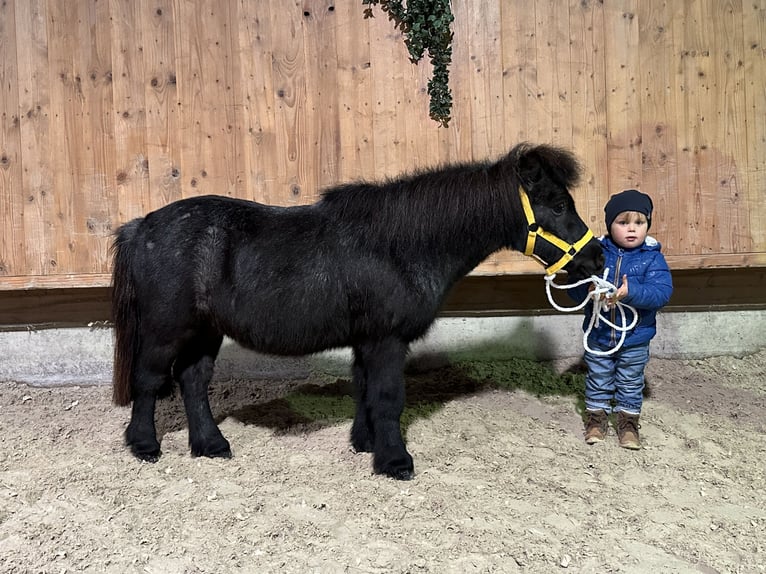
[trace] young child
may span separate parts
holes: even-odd
[[[609,269],[607,279],[619,288],[607,302],[612,311],[609,320],[620,325],[615,303],[621,301],[635,308],[639,316],[637,324],[627,333],[622,347],[612,355],[602,356],[586,351],[584,357],[587,368],[585,395],[586,416],[585,425],[585,440],[589,445],[603,441],[608,431],[609,414],[615,413],[620,447],[636,450],[641,448],[638,429],[643,399],[644,371],[649,358],[649,343],[656,333],[656,312],[668,303],[673,290],[671,274],[658,242],[648,234],[652,219],[653,204],[650,196],[630,188],[612,196],[605,206],[605,219],[607,234],[601,240],[605,258],[605,267]],[[594,328],[587,342],[591,349],[603,352],[614,348],[620,339],[620,333],[603,322]],[[588,284],[568,291],[574,300],[580,302],[588,295]],[[593,306],[592,302],[586,306],[584,328],[589,324]],[[626,309],[626,320],[628,324],[633,320],[632,312]]]

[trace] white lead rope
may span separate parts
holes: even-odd
[[[622,326],[615,325],[606,317],[605,312],[609,310],[608,299],[616,292],[617,287],[606,279],[609,269],[605,269],[602,278],[595,275],[569,285],[559,285],[554,283],[555,274],[545,276],[546,284],[546,291],[549,301],[554,308],[563,312],[572,312],[577,311],[585,307],[592,298],[594,307],[589,324],[583,335],[583,345],[586,351],[598,356],[608,356],[620,349],[626,337],[626,332],[634,328],[638,320],[638,314],[635,308],[628,304],[616,301],[615,306],[620,312]],[[602,320],[609,326],[621,333],[620,340],[615,347],[607,351],[600,351],[591,349],[588,344],[588,339],[591,332]],[[594,287],[580,305],[573,307],[562,307],[554,301],[551,292],[551,286],[557,289],[566,290],[581,286],[587,283],[592,283]],[[625,307],[633,313],[633,319],[630,325],[626,325]]]

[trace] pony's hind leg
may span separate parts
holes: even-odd
[[[362,358],[360,352],[355,349],[355,358],[352,370],[352,375],[355,394],[356,412],[351,431],[351,440],[352,446],[356,452],[373,452],[374,446],[374,432],[369,414],[369,410],[367,406],[367,376]]]
[[[156,437],[155,419],[155,410],[157,398],[168,394],[168,389],[172,389],[172,381],[170,377],[170,369],[175,355],[166,347],[157,347],[146,341],[142,349],[137,355],[132,386],[133,403],[130,423],[125,432],[125,440],[126,444],[137,458],[149,462],[156,462],[161,455],[160,444]]]
[[[370,450],[372,446],[374,471],[401,480],[410,480],[414,475],[413,459],[407,451],[401,434],[400,419],[404,408],[405,394],[403,371],[407,349],[407,345],[396,339],[391,338],[383,341],[366,343],[355,347],[355,357],[354,377],[357,388],[357,400],[356,413],[352,429],[352,444],[356,450]]]
[[[199,335],[185,345],[173,367],[173,376],[179,383],[183,397],[189,428],[189,445],[193,456],[222,457],[227,458],[232,456],[229,443],[223,436],[215,422],[209,405],[208,386],[213,374],[215,361],[223,339],[221,334],[209,333]]]

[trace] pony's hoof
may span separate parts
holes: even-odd
[[[395,480],[408,481],[413,479],[415,475],[413,470],[401,469],[399,470],[395,470],[390,473],[386,474]]]
[[[161,455],[161,451],[159,448],[153,449],[143,449],[136,445],[130,445],[131,452],[136,458],[142,461],[150,463],[156,463],[159,459]]]
[[[412,458],[406,451],[404,456],[389,460],[384,463],[379,463],[375,462],[374,467],[375,473],[385,475],[397,480],[410,480],[414,478],[414,467]]]
[[[160,444],[154,433],[148,434],[135,429],[139,428],[132,422],[127,428],[124,435],[124,440],[125,444],[130,450],[135,457],[142,461],[153,463],[157,462],[161,455]]]
[[[232,451],[229,449],[209,453],[202,455],[211,458],[218,458],[231,459],[233,456]]]
[[[228,441],[224,441],[225,444],[214,446],[216,445],[210,445],[198,447],[192,446],[191,451],[192,457],[223,458],[227,459],[232,458],[232,453]]]

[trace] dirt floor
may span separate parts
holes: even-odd
[[[216,573],[239,572],[353,573],[606,572],[673,573],[766,573],[766,350],[751,356],[682,361],[652,359],[648,369],[648,395],[642,418],[643,451],[620,450],[613,432],[606,443],[590,447],[583,443],[580,414],[582,377],[571,361],[548,366],[527,362],[464,364],[408,376],[408,408],[403,422],[416,469],[416,479],[404,483],[371,474],[370,455],[351,452],[348,441],[352,407],[346,380],[228,381],[212,389],[213,407],[235,454],[231,460],[190,458],[180,398],[165,401],[157,412],[164,456],[156,464],[138,463],[121,445],[130,410],[111,406],[109,387],[42,388],[0,382],[0,570],[4,573]]]

